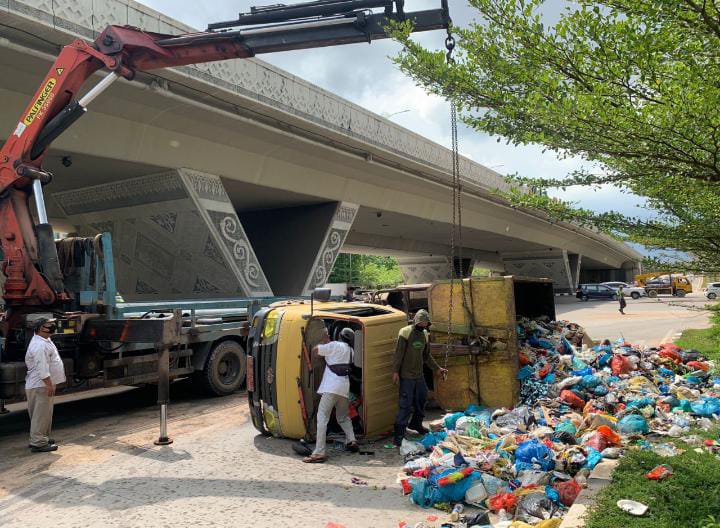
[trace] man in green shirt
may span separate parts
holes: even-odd
[[[422,434],[426,433],[427,429],[423,426],[424,412],[428,390],[425,382],[423,370],[424,365],[428,365],[432,370],[439,370],[444,378],[447,374],[447,370],[440,367],[431,355],[427,330],[431,324],[429,315],[426,310],[419,310],[415,315],[414,324],[406,326],[400,330],[397,342],[393,368],[393,382],[399,386],[399,407],[394,426],[394,443],[399,446],[403,440],[407,427]]]

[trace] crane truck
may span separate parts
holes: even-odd
[[[365,42],[388,37],[390,22],[410,21],[415,32],[450,28],[448,0],[442,0],[439,9],[410,12],[404,11],[404,0],[325,0],[254,8],[231,21],[210,24],[205,32],[180,35],[159,34],[128,26],[109,26],[91,43],[78,38],[62,49],[0,151],[0,246],[2,250],[3,296],[5,309],[0,320],[0,401],[23,398],[25,373],[24,354],[31,335],[30,325],[40,317],[53,317],[58,323],[53,339],[64,362],[70,384],[80,390],[91,387],[153,383],[181,376],[196,376],[209,391],[220,396],[237,390],[245,380],[248,319],[259,305],[272,299],[207,300],[190,303],[166,302],[127,305],[117,302],[111,237],[107,232],[94,237],[55,241],[45,208],[43,187],[52,183],[53,175],[43,168],[43,159],[53,141],[86,113],[89,105],[118,79],[132,80],[137,72],[286,51]],[[79,98],[84,83],[96,72],[106,73],[101,81]],[[34,200],[36,215],[31,214],[30,200]]]

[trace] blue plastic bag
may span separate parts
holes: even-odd
[[[524,366],[518,370],[517,377],[518,380],[522,381],[531,377],[534,373],[533,368],[528,365]]]
[[[447,433],[443,432],[428,432],[419,442],[428,450],[433,447],[447,438]]]
[[[591,470],[595,468],[602,459],[602,454],[595,449],[586,445],[584,448],[586,452],[586,461],[583,467]]]
[[[572,361],[571,365],[574,370],[581,370],[587,368],[588,366],[586,363],[575,356],[574,355]]]
[[[720,399],[711,397],[705,397],[691,403],[692,412],[703,417],[710,417],[717,414],[720,414]]]
[[[552,501],[557,504],[559,504],[560,500],[560,496],[558,491],[554,488],[546,484],[545,489],[545,493],[548,498]]]
[[[555,432],[567,432],[574,435],[577,433],[577,428],[569,419],[555,426]]]
[[[589,389],[592,389],[598,386],[602,383],[601,379],[597,376],[590,374],[583,376],[581,383],[582,386]]]
[[[573,376],[580,376],[584,377],[593,374],[593,370],[591,367],[587,367],[579,370],[573,370],[572,373]]]
[[[458,412],[449,415],[444,418],[444,424],[446,429],[451,430],[455,430],[457,420],[465,416],[464,412]]]
[[[599,368],[603,368],[609,364],[613,356],[612,352],[611,351],[607,353],[606,353],[599,358],[598,362]]]
[[[627,408],[642,408],[648,406],[654,406],[656,401],[652,398],[647,397],[630,401],[627,405]]]
[[[602,385],[599,385],[593,389],[593,393],[598,396],[604,396],[608,394],[609,390],[606,386]]]
[[[555,465],[553,453],[547,446],[534,439],[521,443],[515,451],[516,467],[518,462],[522,464],[538,464],[544,471],[549,471],[553,469]]]
[[[618,430],[624,434],[646,434],[649,430],[648,424],[644,417],[636,414],[632,414],[624,417],[618,422]]]
[[[663,377],[674,378],[675,374],[673,371],[668,369],[664,367],[659,367],[657,370],[658,374]]]

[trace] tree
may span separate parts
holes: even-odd
[[[410,39],[405,27],[396,34],[405,47],[397,61],[401,68],[430,92],[449,98],[460,110],[464,123],[477,130],[503,137],[515,144],[537,143],[564,156],[579,156],[598,167],[596,171],[581,171],[556,180],[516,177],[517,190],[505,196],[518,206],[540,208],[555,218],[593,225],[621,239],[639,242],[652,248],[677,249],[693,254],[696,266],[720,268],[720,206],[720,82],[720,2],[687,0],[635,0],[579,1],[567,7],[554,25],[547,25],[542,13],[543,0],[468,0],[478,10],[479,20],[468,27],[454,29],[458,40],[457,62],[447,65],[444,53],[429,51]],[[524,189],[608,184],[647,197],[652,219],[629,218],[617,213],[598,214]]]
[[[338,257],[328,282],[345,282],[349,284],[366,288],[375,288],[392,287],[402,282],[403,278],[396,258],[388,257],[342,253]]]

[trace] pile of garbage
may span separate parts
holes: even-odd
[[[517,328],[521,346],[519,355],[520,405],[513,409],[491,409],[472,405],[463,412],[452,413],[430,424],[431,430],[418,441],[405,440],[400,450],[406,461],[400,481],[411,502],[426,509],[432,507],[451,512],[451,522],[442,526],[472,526],[553,528],[559,526],[562,518],[586,484],[589,474],[603,459],[618,459],[626,448],[650,449],[670,457],[678,452],[666,437],[681,438],[685,441],[720,454],[720,442],[707,442],[689,433],[692,427],[708,430],[720,416],[720,377],[712,374],[716,366],[694,350],[683,350],[671,343],[647,349],[621,341],[589,347],[582,344],[583,329],[565,321],[520,320]],[[672,475],[670,466],[659,466],[650,478],[661,479]],[[464,505],[474,506],[472,514],[462,515]]]

